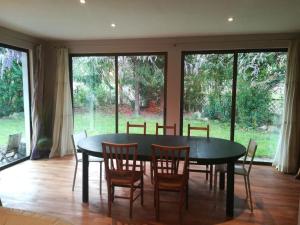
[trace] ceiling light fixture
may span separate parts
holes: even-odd
[[[233,22],[234,18],[232,17],[230,17],[226,20],[228,20],[228,22]]]
[[[114,24],[113,22],[111,25],[112,28],[115,28],[116,26],[115,22]]]
[[[81,5],[82,4],[85,4],[86,2],[86,0],[80,0]]]

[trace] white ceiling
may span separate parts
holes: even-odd
[[[300,0],[86,0],[86,5],[81,5],[78,0],[0,0],[0,26],[8,28],[41,38],[53,39],[84,40],[97,39],[170,37],[216,35],[235,34],[279,33],[300,32]],[[230,23],[226,19],[231,16],[235,18],[234,22]],[[110,27],[110,23],[116,23],[116,29]]]

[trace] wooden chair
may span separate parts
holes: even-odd
[[[130,144],[118,144],[103,142],[102,147],[105,165],[106,176],[108,191],[108,216],[111,216],[111,206],[114,198],[121,198],[130,200],[130,211],[129,213],[131,219],[132,217],[132,213],[133,203],[140,195],[141,199],[141,205],[143,205],[143,171],[141,165],[136,164],[138,154],[137,149],[138,145],[134,143]],[[130,189],[130,197],[122,196],[115,196],[114,191],[115,187],[122,187]],[[134,197],[134,192],[138,189],[141,191]],[[137,167],[140,170],[136,170]]]
[[[73,180],[72,191],[74,191],[75,184],[77,172],[78,164],[80,162],[82,162],[81,152],[79,152],[79,150],[77,146],[79,141],[87,137],[87,134],[85,130],[71,135],[73,146],[74,153],[76,161],[74,173]],[[102,194],[102,166],[103,162],[104,162],[102,158],[94,157],[89,156],[89,162],[93,162],[100,163],[100,180],[99,184],[100,194]]]
[[[168,203],[177,203],[179,208],[179,217],[182,222],[182,208],[185,202],[186,204],[186,209],[188,206],[188,170],[189,154],[190,148],[187,146],[163,146],[152,144],[152,162],[154,169],[154,202],[155,208],[156,220],[159,220],[160,216],[159,214],[160,202],[167,202],[169,201],[160,201],[160,192],[162,191],[179,192],[179,201],[170,202]]]
[[[175,122],[173,126],[169,125],[170,126],[166,125],[159,125],[157,122],[156,124],[156,135],[159,135],[159,129],[163,129],[163,135],[166,135],[166,130],[173,130],[173,135],[176,136],[176,124]],[[153,166],[151,161],[150,168],[151,178],[151,182],[153,185]]]
[[[194,172],[205,173],[206,175],[206,180],[208,180],[208,176],[209,174],[210,182],[210,189],[212,189],[212,185],[213,171],[213,165],[206,165],[206,169],[193,169],[189,167],[189,172]],[[189,123],[188,125],[188,137],[192,136],[191,135],[191,131],[206,131],[206,135],[208,139],[209,138],[210,130],[210,128],[208,124],[206,127],[199,127],[191,126]],[[201,165],[196,162],[192,161],[190,161],[189,166],[192,165]]]
[[[159,135],[159,129],[163,129],[163,133],[164,135],[166,134],[166,130],[173,130],[173,134],[175,137],[176,133],[176,124],[175,122],[173,126],[169,125],[170,126],[166,125],[159,125],[157,122],[156,124],[156,135]]]
[[[143,134],[146,135],[146,122],[143,123],[145,124],[130,124],[127,120],[127,128],[126,133],[129,134],[130,132],[130,128],[143,128]]]
[[[143,134],[146,135],[146,122],[143,123],[145,124],[130,124],[127,120],[127,126],[126,133],[129,134],[130,134],[130,128],[142,128],[143,130]],[[143,169],[145,175],[146,173],[146,162],[144,161],[145,162],[140,161],[140,162],[143,166]]]
[[[246,192],[246,199],[250,198],[250,208],[252,213],[253,211],[253,207],[251,191],[250,186],[250,173],[255,155],[257,148],[257,144],[254,140],[250,139],[242,164],[243,165],[235,165],[234,172],[236,175],[240,175],[244,177],[244,180]],[[214,188],[216,191],[217,183],[217,174],[223,172],[224,174],[227,170],[227,166],[226,164],[222,164],[220,165],[216,165],[215,167],[214,180]],[[248,164],[247,160],[248,161],[250,162]]]
[[[13,134],[9,135],[8,139],[8,143],[6,147],[4,149],[0,149],[0,161],[3,161],[4,158],[8,163],[11,160],[9,159],[14,159],[15,156],[22,155],[19,151],[20,142],[21,142],[22,133],[15,133],[17,134]]]
[[[208,124],[206,127],[198,127],[190,126],[190,124],[188,124],[188,137],[192,136],[191,135],[191,131],[206,131],[207,135],[207,138],[209,138],[210,128]]]

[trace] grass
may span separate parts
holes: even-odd
[[[0,146],[6,146],[8,141],[8,135],[11,134],[22,133],[22,136],[24,139],[25,135],[25,130],[24,117],[22,116],[18,116],[11,118],[13,117],[0,118]]]
[[[260,131],[252,129],[247,130],[237,127],[235,131],[235,141],[247,146],[248,142],[250,138],[254,139],[258,142],[258,147],[256,157],[272,159],[276,151],[276,147],[279,137],[279,132]],[[88,135],[92,135],[108,133],[115,133],[115,117],[110,115],[97,113],[93,114],[87,113],[76,113],[74,118],[75,124],[75,132],[81,130],[87,129]],[[18,117],[14,118],[0,118],[0,146],[7,145],[8,135],[20,132],[22,132],[24,137],[24,117]],[[129,117],[131,116],[119,115],[119,133],[126,133],[126,122],[128,121],[139,124],[147,122],[147,134],[155,134],[155,126],[156,122],[163,124],[163,116],[137,116]],[[217,121],[209,121],[210,129],[210,136],[215,137],[229,139],[230,137],[230,123],[221,123]],[[183,134],[187,135],[187,124],[189,123],[195,126],[206,126],[207,122],[198,120],[188,119],[185,118],[183,122],[184,127]],[[141,132],[141,130],[133,129],[132,132]],[[94,120],[89,119],[94,117]]]

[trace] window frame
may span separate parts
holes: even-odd
[[[231,110],[230,137],[230,141],[234,141],[235,135],[236,103],[237,97],[236,93],[237,89],[238,64],[238,54],[243,53],[258,53],[279,52],[288,53],[288,48],[265,48],[261,49],[247,49],[225,50],[211,50],[189,51],[181,51],[181,65],[180,98],[180,127],[179,127],[181,137],[183,134],[183,123],[184,89],[184,70],[185,56],[195,54],[233,54],[234,57],[232,65],[232,101]],[[260,165],[272,165],[272,162],[261,162],[255,161],[255,164]]]
[[[28,98],[29,106],[28,104],[29,110],[29,124],[30,131],[29,135],[30,139],[30,144],[31,148],[32,148],[32,143],[31,144],[33,128],[32,127],[32,109],[31,107],[32,105],[31,81],[31,67],[30,54],[30,50],[25,48],[23,48],[16,46],[0,42],[0,47],[18,51],[25,53],[26,53],[27,63],[27,70],[28,80],[27,78],[28,84],[27,82],[28,90]],[[32,149],[31,150],[30,148],[30,153],[29,155],[25,157],[14,161],[10,163],[3,166],[0,166],[0,171],[8,168],[25,161],[29,159],[30,159],[32,153]]]
[[[70,53],[69,56],[69,68],[70,86],[72,94],[71,96],[72,100],[72,105],[73,113],[74,115],[74,110],[73,89],[73,70],[72,59],[75,57],[114,57],[115,69],[115,123],[115,133],[119,133],[119,112],[118,87],[119,83],[118,82],[119,75],[118,74],[119,70],[118,59],[119,56],[145,56],[156,55],[163,56],[165,61],[164,70],[164,93],[163,120],[163,124],[166,125],[167,105],[167,77],[168,57],[168,53],[166,52],[132,52],[128,53]],[[74,123],[74,116],[73,118],[73,125]]]

